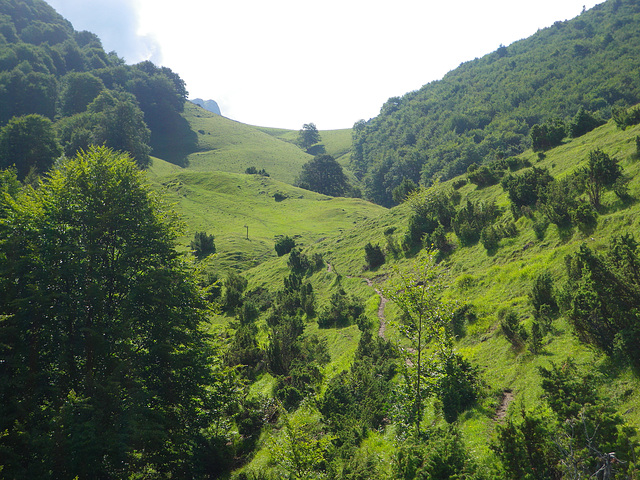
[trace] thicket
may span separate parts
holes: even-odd
[[[568,133],[575,136],[596,125],[595,119],[621,118],[621,126],[631,123],[635,113],[625,107],[640,102],[640,87],[627,79],[640,70],[640,64],[633,52],[640,47],[640,35],[635,27],[640,17],[640,7],[635,1],[605,2],[568,21],[560,21],[532,36],[477,59],[464,63],[443,77],[403,96],[390,98],[382,107],[379,115],[371,120],[357,122],[353,127],[352,169],[365,185],[365,194],[368,199],[385,206],[394,206],[393,191],[406,179],[416,184],[430,185],[435,178],[449,179],[464,173],[473,162],[479,166],[498,159],[511,157],[532,146],[532,130],[543,132],[540,149],[556,144],[567,134],[564,124],[569,124]]]
[[[505,424],[498,426],[497,440],[492,443],[492,448],[500,460],[502,472],[499,477],[513,480],[527,478],[543,480],[569,478],[615,478],[617,474],[628,475],[624,478],[635,478],[638,472],[632,461],[636,458],[638,443],[632,440],[637,431],[623,420],[609,404],[609,399],[600,397],[595,387],[599,382],[595,375],[583,371],[569,358],[560,365],[552,363],[550,368],[541,367],[539,371],[542,378],[541,384],[548,409],[528,411],[523,408],[520,414],[521,420],[509,418]]]
[[[631,234],[612,237],[609,249],[603,253],[594,252],[584,244],[574,255],[568,255],[565,260],[567,280],[566,286],[562,292],[561,303],[565,314],[572,323],[578,336],[581,340],[594,346],[606,354],[640,368],[640,322],[638,317],[640,309],[640,259],[638,255],[638,244]]]

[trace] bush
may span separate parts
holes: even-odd
[[[472,405],[477,399],[481,389],[481,384],[478,369],[473,366],[461,356],[456,353],[447,358],[444,364],[444,375],[440,377],[438,388],[444,415],[446,421],[451,423],[457,419],[458,415]]]
[[[275,247],[276,252],[278,257],[282,256],[290,252],[296,246],[295,241],[291,238],[287,236],[282,236],[276,240]]]
[[[505,336],[515,348],[522,348],[528,337],[527,332],[521,324],[516,313],[512,310],[508,310],[500,313],[503,315],[500,323],[501,329]]]
[[[370,243],[367,243],[364,248],[365,252],[365,259],[368,269],[373,269],[385,263],[385,256],[380,246],[375,244],[375,246]]]
[[[323,310],[318,317],[318,324],[320,328],[343,327],[357,323],[358,318],[364,313],[364,308],[358,300],[346,294],[345,290],[341,289],[332,295],[329,305],[325,306]]]
[[[207,236],[206,232],[196,232],[194,236],[194,240],[192,240],[190,246],[195,256],[199,259],[201,259],[216,252],[214,240],[214,234],[208,235]]]

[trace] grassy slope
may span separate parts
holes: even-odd
[[[502,307],[513,307],[520,315],[529,330],[532,318],[527,296],[532,280],[543,270],[550,270],[558,281],[564,275],[563,258],[585,242],[595,249],[606,247],[611,235],[630,232],[637,236],[640,229],[640,203],[625,207],[610,191],[605,198],[606,212],[598,217],[598,228],[586,237],[577,230],[562,234],[551,224],[542,241],[537,240],[531,227],[532,220],[522,217],[517,222],[519,234],[516,238],[502,240],[499,251],[490,256],[480,244],[467,248],[459,248],[444,261],[450,272],[449,299],[460,304],[473,303],[478,314],[477,322],[466,326],[466,334],[457,342],[457,348],[482,369],[489,395],[475,408],[461,416],[461,426],[470,445],[480,459],[488,454],[488,442],[495,430],[496,422],[493,417],[502,391],[510,388],[516,396],[509,409],[512,415],[523,405],[528,408],[538,403],[541,392],[537,368],[572,356],[581,364],[590,366],[606,380],[606,397],[623,414],[628,423],[638,425],[640,421],[640,380],[627,370],[619,370],[606,359],[577,341],[563,318],[554,321],[554,333],[546,336],[544,350],[540,355],[515,351],[500,332],[497,312]],[[395,228],[394,236],[399,242],[406,229],[408,208],[400,206],[360,223],[350,230],[326,238],[310,247],[307,252],[322,252],[333,268],[333,273],[324,270],[311,277],[321,305],[338,285],[366,301],[368,316],[374,320],[379,298],[360,278],[366,276],[381,286],[394,267],[410,268],[414,258],[401,258],[389,262],[373,272],[364,272],[363,246],[368,242],[385,244],[384,231]],[[584,164],[589,150],[600,148],[620,161],[626,175],[632,177],[629,194],[640,199],[640,164],[635,155],[635,136],[640,134],[640,126],[620,132],[611,122],[586,135],[548,152],[546,158],[540,162],[530,150],[521,155],[540,167],[547,167],[554,176],[560,178]],[[349,365],[358,337],[353,328],[341,330],[319,330],[312,322],[308,328],[315,333],[328,336],[333,360],[326,373],[330,376]],[[285,269],[281,259],[267,262],[247,272],[251,284],[279,288]],[[464,198],[487,201],[494,200],[508,211],[508,198],[499,185],[482,189],[469,184],[460,190]],[[392,321],[397,313],[390,302],[385,312],[390,323],[386,332],[389,338],[399,338]],[[263,451],[248,468],[264,468],[265,455]],[[379,434],[370,440],[392,447],[387,434]]]
[[[275,235],[295,236],[298,244],[307,246],[320,239],[336,232],[352,228],[354,224],[379,215],[384,212],[384,208],[359,199],[333,198],[296,188],[268,177],[224,172],[195,172],[190,169],[182,169],[155,158],[148,177],[156,187],[162,191],[183,217],[187,225],[187,232],[181,243],[186,246],[196,231],[206,231],[214,234],[218,253],[213,261],[213,266],[224,269],[232,268],[243,270],[276,256],[274,248]],[[285,200],[278,202],[273,198],[276,193],[288,196]],[[248,225],[249,237],[247,241],[247,229]]]
[[[224,171],[234,173],[243,173],[249,167],[254,166],[259,169],[264,169],[274,178],[287,183],[293,183],[303,164],[310,160],[311,156],[307,154],[294,145],[267,134],[253,127],[219,116],[186,102],[184,116],[198,135],[198,152],[193,153],[187,157],[189,170],[198,171]]]

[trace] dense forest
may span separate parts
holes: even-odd
[[[627,107],[640,101],[640,91],[637,80],[640,68],[636,53],[640,47],[640,33],[637,28],[640,17],[640,5],[636,1],[617,0],[603,3],[569,21],[560,21],[528,38],[500,48],[488,55],[462,64],[443,78],[406,95],[389,99],[382,107],[379,116],[355,124],[351,165],[356,175],[365,182],[367,199],[388,206],[394,205],[393,192],[406,178],[416,184],[433,182],[437,178],[448,179],[466,172],[468,166],[517,155],[532,146],[531,133],[535,127],[556,123],[568,126],[581,109],[601,120],[608,120],[617,107]]]
[[[557,23],[529,38],[462,65],[442,80],[384,104],[379,117],[354,125],[350,170],[333,158],[344,154],[343,137],[308,124],[299,132],[245,126],[186,104],[187,88],[177,73],[149,62],[129,66],[90,32],[78,32],[42,0],[0,0],[0,479],[338,479],[459,480],[640,479],[640,117],[637,49],[639,4],[629,0],[610,0],[572,20]],[[186,155],[220,147],[215,128],[235,137],[226,162],[241,154],[253,158],[268,138],[272,153],[299,149],[303,163],[294,186],[273,179],[269,172],[292,169],[291,163],[252,166],[234,173],[203,162],[194,169]],[[359,178],[368,198],[390,209],[357,198]]]

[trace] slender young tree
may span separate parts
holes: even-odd
[[[435,252],[429,252],[426,256],[419,260],[413,270],[406,272],[396,271],[395,277],[385,291],[385,296],[394,302],[402,312],[400,327],[402,332],[409,341],[410,346],[404,350],[406,357],[404,364],[406,369],[405,374],[410,392],[409,401],[409,421],[413,423],[415,434],[419,434],[425,407],[425,398],[436,393],[438,372],[443,362],[453,353],[451,340],[445,328],[452,316],[452,309],[440,300],[445,287],[444,270],[434,262]]]

